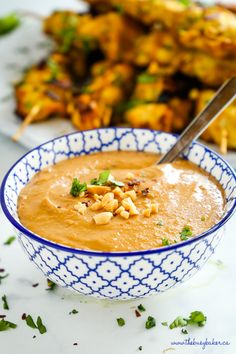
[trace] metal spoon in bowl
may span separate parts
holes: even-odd
[[[161,157],[157,164],[172,162],[190,145],[193,140],[198,138],[201,134],[215,118],[217,118],[222,111],[227,108],[229,104],[233,101],[236,96],[236,76],[235,76],[222,85],[215,95],[207,105],[194,119],[186,128],[182,133],[176,142],[173,146],[165,155]]]

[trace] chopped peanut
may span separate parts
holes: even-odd
[[[99,210],[103,208],[102,203],[102,202],[98,200],[99,201],[97,201],[93,204],[90,206],[90,209],[94,211],[95,211]]]
[[[121,202],[124,207],[128,212],[129,210],[130,215],[138,215],[139,213],[135,205],[131,199],[130,197],[123,199],[122,202]]]
[[[153,214],[158,213],[158,207],[159,207],[158,203],[153,203],[155,204],[151,204],[151,213],[155,213]]]
[[[114,199],[108,202],[104,205],[104,209],[107,211],[113,212],[114,211],[118,208],[118,200],[116,199]]]
[[[119,198],[123,199],[125,195],[121,188],[120,187],[116,187],[113,191],[114,195],[119,197]]]
[[[111,191],[111,188],[107,186],[90,185],[87,185],[87,189],[88,193],[97,194],[98,194],[98,195],[107,193]]]
[[[143,211],[143,216],[146,217],[150,217],[151,213],[151,208],[148,208]]]
[[[78,203],[74,205],[74,209],[80,213],[82,215],[84,215],[87,208],[85,204],[80,202],[78,202]]]
[[[111,220],[111,219],[113,216],[114,215],[110,212],[101,212],[101,213],[94,215],[93,218],[94,220],[97,225],[101,225],[108,224]]]
[[[118,214],[119,214],[123,211],[125,211],[125,208],[122,206],[121,206],[117,209],[116,209],[115,213]]]
[[[131,201],[135,201],[137,199],[136,192],[133,190],[125,192],[125,197],[129,197],[133,200]]]
[[[127,179],[131,180],[135,178],[135,175],[133,173],[129,172],[128,172],[126,176]]]
[[[130,212],[125,211],[121,211],[120,216],[124,218],[124,219],[128,219],[130,214],[128,213]]]

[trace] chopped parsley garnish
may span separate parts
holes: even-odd
[[[170,244],[169,243],[168,239],[164,238],[162,240],[162,246],[166,246]]]
[[[5,310],[9,310],[9,307],[6,295],[2,296],[3,305],[3,309]]]
[[[137,82],[140,83],[144,83],[144,84],[148,83],[152,83],[156,81],[157,77],[158,76],[147,73],[143,73],[139,75],[137,79]]]
[[[189,226],[185,226],[180,233],[180,236],[181,240],[187,240],[189,237],[193,235],[193,234]]]
[[[116,319],[119,326],[121,327],[125,325],[125,320],[122,318],[118,318]]]
[[[75,309],[74,309],[68,313],[71,315],[72,314],[77,314],[79,312]]]
[[[27,325],[32,328],[34,329],[38,329],[41,335],[42,334],[43,334],[47,332],[47,330],[45,326],[42,322],[42,320],[40,316],[37,317],[36,325],[33,319],[30,315],[28,315],[25,320],[26,320]]]
[[[184,327],[188,325],[192,325],[196,324],[200,327],[204,326],[206,322],[207,318],[201,311],[195,311],[190,313],[189,318],[183,318],[182,316],[178,316],[170,325],[169,328],[172,329],[178,327]]]
[[[181,4],[187,7],[190,5],[190,0],[178,0]]]
[[[168,326],[168,324],[169,323],[165,322],[160,323],[163,325],[161,326]]]
[[[3,278],[4,279],[10,275],[8,274],[4,274],[6,275],[0,275],[0,285]]]
[[[137,307],[140,312],[142,312],[146,311],[145,307],[141,304],[139,305],[137,306],[139,307]]]
[[[181,333],[186,334],[188,334],[188,331],[184,328],[182,328],[181,331]]]
[[[74,178],[72,184],[71,188],[70,193],[72,196],[76,197],[87,190],[87,184],[85,183],[80,183],[80,181],[76,178]]]
[[[100,173],[98,178],[95,178],[90,181],[91,184],[94,185],[98,185],[102,186],[107,185],[119,186],[120,187],[124,186],[124,183],[119,181],[116,181],[112,175],[111,176],[110,170],[106,170]]]
[[[145,324],[145,328],[148,329],[150,329],[156,326],[156,321],[154,317],[150,316],[148,316],[148,318]]]
[[[9,329],[14,329],[18,326],[16,324],[3,319],[0,322],[0,331],[5,331]]]
[[[57,284],[56,284],[52,281],[49,279],[47,279],[47,283],[48,287],[46,290],[48,291],[52,291],[56,289],[55,288],[57,287]]]
[[[142,351],[142,346],[139,346],[138,349],[140,351]]]
[[[8,15],[4,17],[1,17],[0,20],[0,35],[4,35],[11,32],[12,31],[17,28],[20,24],[20,20],[18,16],[15,14],[13,13]]]
[[[14,236],[10,236],[4,243],[4,245],[10,245],[15,241],[16,237]]]

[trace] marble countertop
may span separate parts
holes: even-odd
[[[141,353],[156,354],[169,352],[190,354],[203,352],[208,354],[227,353],[236,353],[236,335],[235,324],[236,308],[235,304],[236,284],[235,278],[236,216],[231,219],[227,226],[224,242],[221,242],[215,254],[198,274],[187,282],[177,288],[163,294],[145,299],[126,302],[113,302],[94,299],[79,295],[68,290],[59,288],[52,292],[46,291],[47,285],[46,280],[36,267],[30,263],[17,241],[9,246],[3,245],[4,241],[13,234],[11,226],[0,210],[0,269],[5,269],[5,273],[9,273],[8,277],[2,280],[0,287],[0,299],[5,293],[9,303],[10,310],[4,310],[0,300],[0,315],[7,315],[7,320],[17,323],[18,327],[4,332],[0,332],[0,346],[2,354],[41,354],[45,352],[52,354],[69,354],[73,353],[90,354],[124,354]],[[190,312],[196,310],[203,311],[207,316],[207,324],[203,327],[190,328],[187,335],[180,333],[180,328],[171,330],[160,323],[165,321],[169,323],[179,315],[187,316]],[[0,181],[13,162],[21,156],[26,150],[0,135]],[[40,335],[38,331],[27,326],[21,318],[23,313],[31,314],[34,319],[40,315],[47,328],[47,333]],[[229,345],[207,345],[205,349],[197,344],[176,344],[172,342],[211,341],[227,341]],[[149,315],[156,318],[157,326],[149,330],[145,330],[145,321]],[[141,303],[145,305],[146,310],[139,319],[135,315],[135,307]],[[126,324],[123,328],[118,326],[116,320],[120,316],[126,320]],[[68,314],[74,309],[78,310],[77,314]],[[142,345],[142,352],[138,349]],[[39,286],[33,287],[34,283]]]

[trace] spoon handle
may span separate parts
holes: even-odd
[[[232,102],[236,95],[236,75],[222,85],[215,95],[207,105],[194,119],[186,128],[182,133],[175,144],[173,146],[157,163],[165,163],[174,161],[191,143],[195,139],[199,137],[199,136],[216,117]]]

